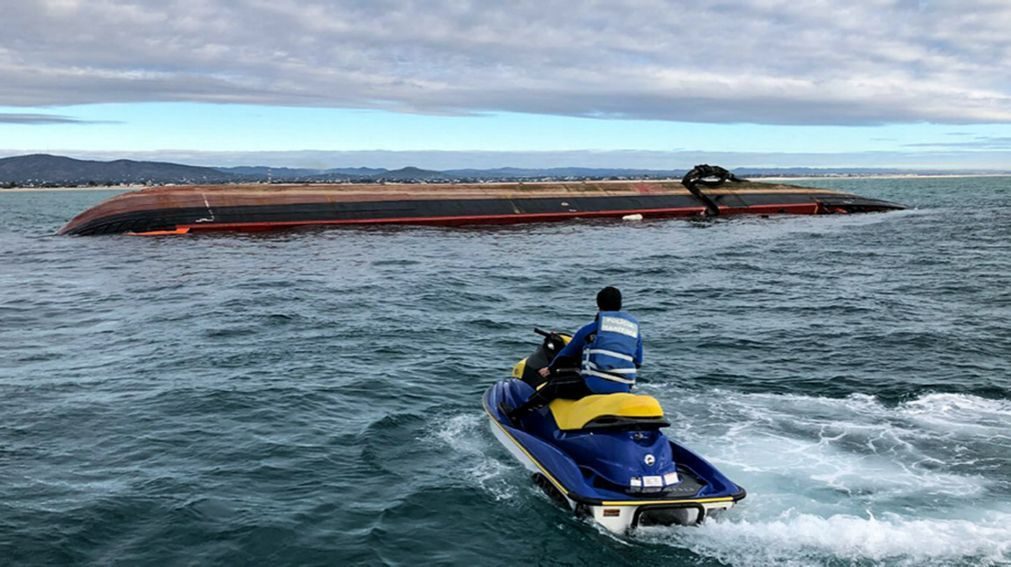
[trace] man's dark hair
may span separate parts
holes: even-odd
[[[619,311],[622,307],[622,298],[621,293],[616,287],[608,286],[599,291],[596,298],[598,309],[602,311]]]

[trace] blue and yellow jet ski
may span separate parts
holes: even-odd
[[[483,403],[496,438],[531,472],[534,482],[552,498],[580,515],[588,516],[611,532],[622,533],[641,525],[693,525],[716,513],[730,508],[746,496],[746,491],[731,481],[702,457],[666,437],[660,429],[669,425],[657,400],[651,396],[622,393],[588,396],[578,400],[557,399],[545,407],[530,411],[512,421],[505,412],[523,404],[544,381],[538,373],[570,339],[568,335],[537,330],[545,339],[535,353],[515,365],[512,378],[495,383],[485,393]]]

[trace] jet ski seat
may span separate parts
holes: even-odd
[[[549,407],[551,413],[560,429],[565,431],[627,425],[654,424],[661,427],[671,425],[664,419],[662,408],[657,400],[652,396],[627,393],[614,393],[587,396],[577,400],[557,399],[550,402]]]

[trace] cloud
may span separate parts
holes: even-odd
[[[567,0],[516,0],[504,3],[458,0],[407,2],[396,0],[234,0],[107,0],[100,2],[41,0],[5,4],[5,32],[0,40],[0,105],[27,106],[146,101],[178,101],[385,109],[407,112],[458,114],[504,111],[594,117],[728,123],[864,125],[924,121],[947,123],[1011,122],[1011,4],[998,0],[949,1],[871,0],[863,2],[760,0],[705,1],[621,0],[575,4]]]
[[[993,136],[976,136],[974,139],[965,141],[955,142],[946,141],[934,142],[925,142],[904,144],[904,147],[917,148],[942,148],[955,149],[978,150],[1011,150],[1011,137]]]
[[[92,124],[97,123],[94,121],[86,121],[67,116],[48,114],[18,113],[6,113],[0,112],[0,124],[35,125],[60,124]]]

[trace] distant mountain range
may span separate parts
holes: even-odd
[[[122,160],[107,162],[82,160],[45,154],[35,154],[0,159],[0,186],[71,186],[137,184],[205,184],[251,182],[414,182],[419,183],[430,182],[558,179],[588,179],[641,177],[664,178],[683,175],[684,171],[578,168],[531,169],[505,168],[483,170],[469,169],[438,171],[409,167],[393,170],[367,167],[321,169],[251,166],[212,168],[157,162]]]
[[[80,160],[44,154],[34,154],[0,159],[0,184],[11,185],[79,185],[96,184],[101,185],[126,183],[130,184],[199,183],[224,183],[232,180],[234,176],[216,169],[168,163],[121,160],[106,162]]]
[[[436,171],[410,167],[393,170],[366,167],[318,169],[253,166],[212,168],[161,162],[118,160],[106,162],[82,160],[46,154],[35,154],[0,159],[0,187],[35,186],[94,186],[128,184],[158,185],[169,184],[207,184],[265,182],[321,183],[326,182],[396,182],[415,183],[459,181],[572,180],[586,179],[680,178],[687,170],[663,170],[604,168],[557,168],[535,169],[524,168],[464,169]],[[734,170],[741,177],[782,176],[817,176],[959,173],[972,172],[928,171],[863,168],[748,168]]]

